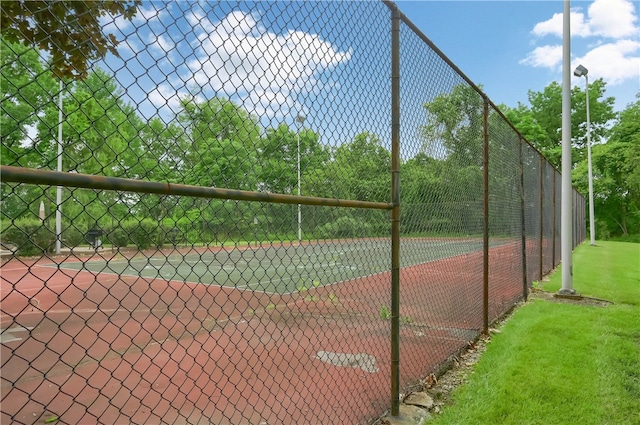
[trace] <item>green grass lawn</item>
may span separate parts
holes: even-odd
[[[586,243],[577,248],[573,257],[574,274],[573,287],[581,295],[610,300],[615,303],[606,307],[558,303],[534,298],[513,314],[499,334],[494,335],[481,359],[476,365],[466,384],[454,391],[451,404],[428,424],[582,424],[640,425],[640,244],[613,242],[599,242],[593,247]],[[561,271],[557,270],[541,287],[546,291],[556,292],[561,286]]]

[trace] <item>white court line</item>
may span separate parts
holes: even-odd
[[[191,260],[181,257],[161,259],[157,258],[105,260],[94,261],[104,263],[102,270],[93,271],[84,266],[79,269],[72,267],[65,267],[64,263],[58,264],[42,265],[38,267],[53,267],[63,270],[91,273],[94,278],[90,283],[95,282],[95,275],[100,274],[121,278],[122,276],[137,277],[148,279],[161,279],[181,284],[212,285],[234,289],[243,290],[271,284],[275,286],[280,282],[309,277],[313,275],[307,273],[241,285],[237,284],[221,284],[215,281],[208,283],[184,280],[190,273],[186,276],[182,273],[177,272],[179,267],[184,264],[195,264],[202,263],[207,266],[205,274],[216,275],[223,270],[228,277],[233,271],[238,272],[242,277],[245,273],[260,270],[266,274],[272,270],[315,270],[319,268],[335,267],[337,266],[344,270],[358,270],[360,266],[348,265],[340,262],[320,263],[314,263],[303,259],[297,264],[290,263],[285,267],[261,267],[263,259],[273,261],[280,258],[265,257],[254,262],[239,259],[233,262],[234,266],[224,263],[231,262],[231,258],[220,264],[207,264],[206,260],[214,262],[218,258],[214,257]],[[373,244],[368,243],[363,246],[344,245],[327,251],[322,250],[316,255],[301,253],[308,259],[331,255],[343,256],[348,252],[364,250],[365,254],[373,250],[389,248],[389,244],[385,242]],[[426,249],[455,246],[461,244],[468,245],[469,241],[430,241],[425,244],[421,243]],[[358,276],[350,277],[345,280],[329,283],[321,286],[329,286],[359,278],[365,278],[390,271],[390,267],[385,267],[380,271],[374,271],[364,276]],[[414,262],[412,258],[404,267],[415,266],[441,260],[452,256],[448,255],[442,258],[431,259]],[[130,266],[119,272],[114,271],[110,265],[127,264]],[[158,273],[147,276],[143,276],[144,269],[160,271]],[[141,270],[131,267],[131,263],[141,263],[146,265]],[[165,266],[158,267],[148,263],[152,261],[165,263]],[[400,242],[409,246],[414,245],[411,240]],[[260,291],[267,294],[281,294],[277,292]],[[169,272],[161,273],[164,267],[170,268]],[[247,266],[243,269],[237,268],[241,264]],[[175,265],[175,258],[180,260],[179,264]],[[175,277],[179,277],[183,279],[176,280]],[[465,250],[465,253],[474,252]],[[454,257],[460,253],[454,253]]]
[[[16,326],[5,329],[0,328],[0,344],[5,344],[9,342],[20,341],[24,338],[16,337],[15,333],[30,332],[34,327],[28,327]]]

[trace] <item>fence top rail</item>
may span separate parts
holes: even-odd
[[[75,173],[62,172],[5,165],[0,165],[0,181],[41,185],[109,190],[170,195],[178,195],[205,198],[288,204],[298,204],[320,206],[388,210],[393,208],[393,203],[376,202],[331,198],[290,195],[200,186],[162,182],[157,182]]]

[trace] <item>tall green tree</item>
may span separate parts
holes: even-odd
[[[0,164],[27,167],[38,167],[42,165],[42,156],[39,149],[37,132],[36,128],[43,115],[45,109],[51,102],[58,90],[57,85],[47,67],[36,50],[0,37]],[[13,219],[24,217],[37,217],[39,213],[39,205],[41,200],[48,202],[41,188],[30,185],[23,185],[11,183],[3,183],[0,187],[3,217]]]
[[[86,174],[141,179],[149,178],[159,167],[159,157],[153,155],[159,148],[147,145],[151,138],[143,138],[147,127],[134,108],[123,100],[123,94],[114,77],[98,68],[88,74],[85,80],[66,83],[63,93],[62,150],[62,171]],[[64,197],[74,200],[63,203],[63,216],[78,226],[92,226],[97,222],[114,222],[123,218],[115,213],[126,211],[126,215],[136,214],[157,218],[160,214],[151,211],[152,207],[147,203],[140,203],[141,195],[129,194],[124,198],[114,191],[92,191],[66,188]],[[58,125],[58,102],[50,102],[39,122],[38,129],[38,150],[42,159],[41,166],[51,169],[57,169]]]
[[[401,227],[403,233],[412,234],[434,231],[438,231],[444,222],[448,221],[446,210],[442,206],[446,199],[447,188],[443,177],[444,161],[430,157],[424,153],[418,153],[415,157],[411,158],[402,164],[401,171],[401,200],[402,204]]]
[[[184,158],[184,183],[201,186],[246,190],[256,190],[258,186],[260,168],[257,156],[257,148],[260,142],[260,130],[257,118],[230,100],[222,98],[213,98],[199,103],[194,99],[184,99],[182,105],[182,110],[178,115],[178,120],[184,131],[186,147]],[[189,221],[182,220],[181,223],[199,229],[203,241],[211,241],[222,237],[222,233],[228,236],[241,236],[255,217],[247,203],[226,202],[203,199],[196,200],[182,199],[180,209],[182,215],[189,217]]]
[[[540,92],[529,91],[528,97],[530,106],[520,104],[515,108],[504,107],[505,114],[525,137],[530,142],[556,167],[560,167],[561,163],[562,141],[562,86],[556,82],[552,82]],[[605,97],[606,84],[602,78],[591,82],[589,86],[589,99],[591,130],[591,139],[595,143],[605,139],[612,120],[616,117],[613,108],[615,99],[611,97]],[[571,124],[572,144],[575,149],[572,155],[572,160],[574,164],[580,161],[586,154],[586,97],[585,89],[575,85],[571,90],[571,99],[572,111]]]
[[[379,202],[389,202],[391,190],[391,154],[376,134],[365,131],[356,135],[353,139],[338,146],[331,153],[331,159],[321,163],[325,165],[315,169],[313,173],[307,173],[307,178],[303,180],[303,190],[307,184],[312,195],[332,198]],[[315,209],[314,223],[318,226],[324,224],[319,230],[318,237],[358,237],[387,235],[389,231],[389,220],[387,211],[352,209]],[[325,148],[318,157],[325,158],[329,153]]]
[[[479,93],[470,86],[461,84],[455,86],[450,93],[444,93],[423,105],[427,116],[427,124],[420,129],[423,140],[423,150],[432,156],[438,157],[444,154],[452,162],[460,166],[475,165],[482,165],[482,130],[484,101]]]
[[[597,229],[597,238],[603,238],[621,235],[640,234],[640,92],[637,101],[629,105],[621,113],[611,129],[611,135],[605,144],[598,144],[593,147],[594,204]],[[588,193],[588,166],[586,158],[580,162],[573,172],[573,182],[583,194]]]
[[[98,67],[84,81],[68,83],[63,98],[63,109],[64,117],[62,125],[63,170],[89,174],[135,178],[142,178],[146,170],[141,162],[145,152],[139,134],[144,122],[136,115],[134,108],[122,100],[122,92],[114,78]],[[39,125],[40,148],[49,168],[55,169],[57,154],[58,132],[58,104],[50,103]]]
[[[47,64],[42,61],[38,52],[34,49],[0,38],[0,136],[2,140],[0,155],[0,160],[3,165],[40,166],[36,140],[30,140],[29,136],[35,136],[35,127],[46,106],[49,105],[57,92],[57,85],[50,73],[46,72]]]
[[[484,190],[483,174],[484,160],[484,98],[475,88],[465,84],[460,84],[453,87],[451,91],[441,94],[423,105],[428,122],[420,129],[423,140],[423,153],[434,159],[442,159],[436,168],[433,163],[423,165],[439,171],[431,176],[428,190],[432,188],[437,196],[435,202],[426,202],[423,206],[423,223],[433,223],[425,227],[438,232],[476,234],[482,231],[482,202]],[[518,136],[499,114],[489,108],[488,122],[489,146],[489,185],[491,224],[495,223],[492,229],[497,232],[512,231],[513,204],[519,197],[519,185],[517,179],[519,167]],[[421,198],[428,199],[426,194]]]
[[[319,135],[311,129],[304,128],[296,132],[285,124],[281,124],[277,127],[266,129],[266,135],[261,139],[258,153],[261,165],[260,170],[260,184],[264,190],[275,193],[290,194],[297,194],[297,177],[298,143],[300,147],[300,166],[303,195],[321,196],[323,189],[321,182],[317,178],[326,165],[330,158],[330,153],[328,147],[321,145]]]
[[[388,202],[390,201],[391,174],[391,153],[382,144],[377,135],[366,131],[355,136],[353,140],[336,147],[334,154],[334,161],[331,165],[331,171],[334,175],[334,188],[337,197],[348,199]]]
[[[186,183],[203,186],[250,190],[255,190],[257,185],[257,161],[256,156],[260,138],[260,129],[256,118],[244,109],[230,100],[222,98],[214,98],[200,103],[188,99],[183,102],[183,108],[178,117],[186,133],[191,145],[186,157],[189,172],[186,176]]]

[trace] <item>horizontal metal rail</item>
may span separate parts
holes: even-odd
[[[219,199],[227,199],[243,201],[322,206],[390,210],[394,207],[392,203],[364,201],[279,194],[270,193],[198,186],[164,182],[156,182],[131,179],[54,171],[2,165],[0,169],[0,181],[41,185],[96,189],[184,196]]]

